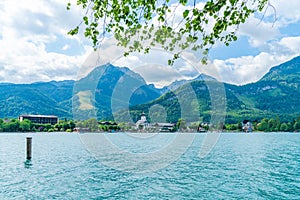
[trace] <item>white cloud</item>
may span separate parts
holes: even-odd
[[[271,0],[270,2],[273,7],[269,7],[268,9],[267,16],[274,15],[275,13],[278,20],[279,25],[285,25],[289,24],[294,23],[300,20],[299,6],[300,4],[299,0],[288,0],[290,1],[282,0]]]
[[[146,80],[148,84],[154,84],[158,87],[162,88],[164,86],[168,85],[177,80],[188,79],[184,75],[170,66],[159,64],[146,64],[148,65],[141,66],[134,69],[134,71],[138,73]]]
[[[263,51],[257,55],[251,56],[253,55],[244,56],[222,60],[218,59],[213,60],[209,65],[205,66],[201,66],[202,72],[215,77],[219,80],[225,82],[239,85],[258,81],[263,76],[269,71],[271,67],[278,65],[291,59],[294,57],[299,56],[300,48],[300,35],[295,37],[283,37],[282,39],[273,41],[265,44],[268,51]]]
[[[2,74],[4,81],[8,82],[21,83],[43,81],[73,79],[76,77],[77,72],[80,67],[80,63],[82,63],[85,56],[69,56],[61,54],[55,53],[50,53],[46,52],[43,45],[38,46],[32,43],[23,42],[22,44],[11,49],[5,50],[5,54],[0,50],[1,57],[0,58],[0,65],[5,66]]]
[[[279,64],[299,54],[300,46],[300,36],[292,37],[288,35],[282,35],[281,28],[300,21],[300,14],[298,10],[300,4],[299,0],[291,0],[287,1],[279,0],[270,0],[276,9],[276,14],[278,19],[274,25],[272,19],[274,13],[270,6],[262,22],[260,15],[252,16],[247,23],[241,26],[238,32],[239,36],[247,36],[252,47],[260,49],[259,55],[250,55],[245,51],[244,56],[237,58],[229,58],[222,60],[213,60],[206,66],[201,65],[199,61],[200,56],[195,53],[187,52],[183,53],[183,59],[176,62],[173,69],[166,65],[167,61],[172,55],[156,49],[147,55],[136,53],[123,58],[124,49],[117,47],[114,39],[105,39],[100,51],[87,56],[92,51],[90,46],[85,46],[87,41],[82,34],[72,37],[67,35],[67,31],[76,26],[81,20],[83,10],[78,6],[72,6],[71,12],[66,10],[67,1],[55,0],[28,0],[24,1],[10,0],[5,0],[0,2],[0,53],[0,81],[5,81],[19,83],[54,80],[72,79],[83,76],[94,67],[109,62],[118,66],[126,66],[142,74],[149,83],[154,83],[159,86],[163,86],[171,81],[183,78],[190,78],[202,72],[212,75],[221,80],[232,83],[241,84],[256,81],[266,73],[271,66]],[[82,46],[84,51],[70,55],[66,54],[74,48],[70,41]],[[178,7],[174,16],[174,25],[179,22],[179,17],[184,8]],[[73,5],[77,4],[76,0],[72,0]],[[54,46],[50,51],[47,47]],[[203,3],[196,5],[202,7]]]
[[[57,38],[65,38],[61,46],[54,47],[57,51],[70,49],[67,38],[67,31],[73,27],[79,22],[78,13],[83,12],[75,8],[72,13],[66,10],[66,6],[67,2],[55,0],[50,1],[32,0],[23,1],[7,0],[1,3],[0,22],[1,25],[0,30],[1,34],[0,41],[0,66],[4,66],[1,70],[1,81],[20,83],[55,80],[74,79],[85,57],[84,52],[76,56],[72,56],[60,53],[50,52],[47,51],[47,45],[56,42],[60,42]]]
[[[271,0],[269,6],[267,6],[266,10],[261,13],[257,13],[250,16],[246,23],[241,25],[239,31],[238,29],[238,34],[242,36],[247,36],[249,39],[249,43],[254,47],[263,49],[267,45],[274,40],[279,40],[277,39],[284,36],[280,34],[280,29],[300,21],[300,17],[299,8],[300,4],[299,0],[291,0],[287,1],[281,0]]]
[[[249,55],[246,50],[243,57],[229,58],[222,60],[213,60],[211,64],[215,67],[220,75],[218,79],[229,83],[238,84],[244,84],[257,81],[258,80],[274,66],[282,63],[294,57],[299,55],[300,49],[300,36],[291,37],[288,33],[282,34],[281,29],[300,21],[300,14],[298,10],[300,3],[298,0],[285,1],[281,0],[269,2],[273,5],[268,7],[264,17],[263,15],[252,15],[245,24],[241,25],[238,33],[239,37],[246,36],[251,46],[260,50],[259,55]],[[213,75],[209,70],[211,65],[201,67],[205,72],[205,73]],[[274,21],[274,13],[277,19],[278,20]],[[271,7],[274,6],[275,10]],[[300,35],[300,31],[297,33]]]
[[[296,36],[298,37],[287,37],[283,38],[278,42],[279,48],[275,50],[279,51],[283,49],[284,49],[290,53],[291,54],[299,54],[300,50],[300,36]]]
[[[69,49],[70,47],[71,46],[67,44],[63,46],[62,49],[63,51],[64,49],[64,51]]]
[[[256,56],[245,56],[238,58],[233,58],[225,60],[214,60],[212,64],[217,69],[219,76],[218,80],[228,83],[239,85],[258,81],[261,78],[269,71],[271,67],[275,66],[287,61],[294,56],[289,55],[281,56],[277,56],[263,52]],[[204,71],[209,75],[215,76],[211,74],[209,68]]]
[[[239,28],[238,34],[241,35],[248,36],[249,38],[249,42],[253,47],[262,48],[271,40],[275,40],[273,39],[280,35],[280,33],[277,27],[274,27],[272,22],[266,22],[259,20],[261,19],[255,18],[253,14],[245,24],[241,25],[240,30]]]

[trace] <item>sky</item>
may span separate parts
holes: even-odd
[[[79,24],[84,13],[79,7],[73,6],[69,12],[66,7],[68,0],[26,0],[22,1],[12,0],[0,0],[0,82],[27,83],[56,80],[57,81],[78,79],[86,74],[94,67],[108,62],[121,67],[126,66],[143,76],[148,83],[152,83],[159,87],[166,85],[173,81],[184,78],[192,78],[204,73],[216,77],[219,81],[240,85],[257,81],[272,67],[298,56],[300,51],[300,4],[300,0],[269,0],[275,8],[275,12],[270,6],[266,11],[264,17],[260,14],[252,15],[245,24],[241,25],[237,33],[239,39],[228,47],[220,44],[212,49],[209,56],[209,63],[205,65],[200,64],[198,52],[184,52],[181,59],[177,60],[173,67],[167,66],[167,61],[171,54],[155,48],[151,53],[146,55],[135,53],[127,57],[122,57],[122,49],[116,46],[115,41],[110,38],[105,39],[99,51],[94,53],[91,44],[82,34],[75,36],[70,36],[66,33]]]

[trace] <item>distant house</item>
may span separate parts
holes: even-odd
[[[253,127],[252,123],[248,120],[244,120],[242,123],[242,130],[245,132],[252,132],[253,131]]]
[[[141,115],[141,119],[136,122],[136,127],[137,129],[142,130],[148,127],[149,126],[149,122],[148,124],[145,113],[143,112]]]
[[[57,116],[49,115],[20,115],[18,119],[19,119],[20,123],[21,122],[26,119],[27,119],[34,123],[43,124],[49,124],[53,125],[58,123],[58,118]]]
[[[160,127],[159,130],[161,132],[174,132],[175,130],[175,124],[169,123],[158,123],[156,124]]]
[[[207,131],[209,128],[209,124],[207,123],[201,122],[203,123],[200,123],[197,129],[197,132],[207,132]]]
[[[101,121],[103,122],[98,122],[100,131],[104,131],[111,132],[119,131],[120,129],[120,128],[116,122],[110,121]]]

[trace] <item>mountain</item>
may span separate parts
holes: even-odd
[[[0,118],[8,117],[15,118],[22,114],[37,114],[56,115],[62,118],[86,119],[92,117],[100,119],[115,119],[136,122],[142,112],[146,112],[150,120],[157,120],[175,122],[180,118],[184,118],[189,121],[196,121],[200,119],[209,120],[214,106],[226,107],[226,121],[230,123],[240,121],[244,119],[259,120],[265,117],[279,117],[284,120],[290,120],[300,115],[300,105],[299,101],[300,91],[300,56],[273,68],[260,80],[255,83],[240,86],[225,84],[223,90],[214,90],[213,84],[220,84],[213,78],[205,75],[201,75],[191,80],[176,81],[168,86],[158,90],[152,85],[148,85],[140,75],[125,67],[118,67],[108,64],[94,68],[86,77],[76,81],[57,81],[22,84],[0,83]],[[224,100],[221,92],[226,93],[226,105],[220,105]]]
[[[72,90],[74,81],[66,81],[58,82],[53,81],[45,83],[21,84],[0,84],[0,118],[8,117],[11,118],[15,118],[22,114],[47,114],[45,115],[55,114],[59,116],[71,117],[70,109],[72,104],[69,100],[72,98]]]
[[[291,119],[296,116],[300,116],[300,99],[299,101],[300,93],[300,57],[297,57],[287,62],[272,68],[270,70],[262,79],[255,83],[248,84],[243,86],[228,86],[233,93],[249,107],[260,110],[266,114],[274,116],[281,116],[281,118]]]
[[[272,68],[270,70],[261,80],[262,81],[273,81],[278,82],[281,84],[285,85],[288,83],[294,84],[289,86],[299,87],[299,85],[300,79],[299,81],[300,73],[300,56],[298,56],[289,61]]]
[[[170,91],[160,97],[159,98],[145,104],[134,106],[130,108],[130,113],[132,121],[137,121],[137,120],[142,112],[146,112],[149,121],[155,121],[159,118],[163,120],[163,122],[169,122],[173,123],[177,122],[179,118],[182,118],[189,122],[199,121],[201,119],[205,121],[210,121],[212,110],[222,113],[229,112],[237,112],[245,107],[244,103],[237,98],[231,91],[223,87],[223,85],[214,80],[206,81],[194,81],[185,84],[172,91]],[[117,113],[119,121],[128,121],[126,114],[120,111]],[[225,104],[225,95],[227,104]],[[160,117],[164,115],[164,118]]]
[[[96,68],[85,77],[75,83],[74,87],[73,112],[75,118],[82,119],[87,117],[96,117],[99,119],[112,119],[113,112],[139,104],[142,104],[155,99],[161,95],[160,91],[151,85],[147,85],[144,79],[138,74],[125,67],[116,67],[110,64],[107,64]]]
[[[148,102],[157,98],[161,95],[161,91],[152,85],[147,85],[143,78],[138,74],[125,67],[117,67],[110,64],[106,64],[95,68],[85,77],[77,81],[62,81],[40,82],[29,84],[20,84],[4,83],[0,84],[0,118],[8,117],[9,118],[15,118],[22,114],[35,114],[56,115],[61,118],[65,118],[85,119],[91,117],[96,117],[100,119],[108,118],[112,118],[112,112],[131,106]]]
[[[226,96],[226,123],[235,123],[246,119],[255,121],[263,118],[267,118],[279,116],[283,120],[290,121],[300,115],[300,91],[299,87],[300,77],[300,56],[278,66],[272,67],[268,73],[258,82],[240,86],[224,84]],[[157,99],[145,104],[131,107],[130,112],[133,121],[138,118],[141,112],[146,112],[150,121],[152,116],[156,117],[164,115],[167,122],[175,122],[180,118],[184,118],[188,121],[197,121],[199,117],[208,122],[212,112],[210,92],[206,86],[217,83],[215,79],[208,77],[206,79],[202,79],[187,81],[178,81],[171,84],[171,90]],[[193,111],[188,116],[183,116],[181,112],[182,111],[181,104]],[[157,106],[162,108],[155,113],[151,112],[151,108]],[[195,92],[197,98],[188,95],[191,91]],[[118,112],[119,118],[124,120],[122,112]],[[184,103],[180,99],[187,99]],[[190,87],[194,90],[185,90]]]
[[[193,79],[183,80],[177,80],[170,84],[171,85],[166,86],[161,89],[161,94],[164,94],[169,91],[173,91],[186,84],[196,81],[216,81],[216,79],[212,77],[205,74],[200,74],[200,75]]]

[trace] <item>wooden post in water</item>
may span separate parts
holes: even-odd
[[[32,137],[27,137],[26,140],[26,160],[31,160],[32,156]]]

